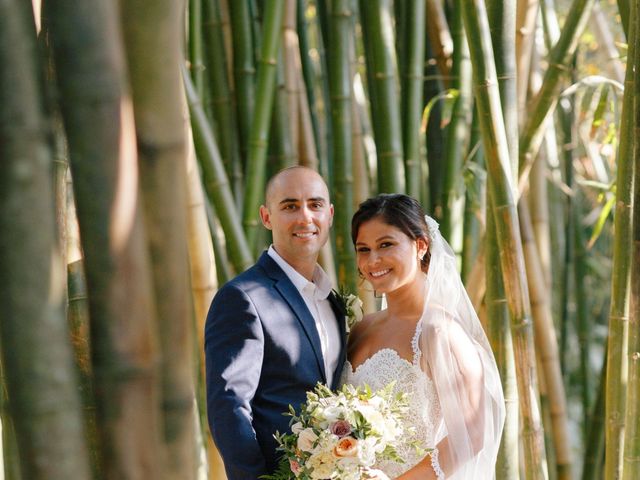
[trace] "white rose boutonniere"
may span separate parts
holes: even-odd
[[[356,324],[361,321],[364,315],[362,300],[356,295],[349,293],[343,288],[337,293],[345,308],[346,332],[349,333],[352,327]]]

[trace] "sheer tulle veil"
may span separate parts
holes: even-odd
[[[425,219],[428,227],[430,260],[427,274],[425,307],[421,318],[422,330],[420,341],[424,371],[432,378],[439,397],[443,418],[436,435],[436,443],[445,438],[448,446],[448,463],[454,474],[446,478],[461,480],[486,480],[494,478],[496,457],[500,443],[505,414],[503,391],[495,360],[487,338],[460,278],[456,265],[456,258],[451,248],[442,236],[435,220],[426,215]],[[444,449],[441,449],[440,463],[445,467]]]

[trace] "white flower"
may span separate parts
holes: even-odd
[[[301,422],[296,422],[291,426],[291,430],[293,434],[299,434],[304,428]]]
[[[361,321],[364,315],[362,300],[356,295],[348,293],[343,289],[340,289],[339,295],[345,307],[346,313],[346,330],[348,334],[355,324]]]
[[[313,429],[309,428],[305,428],[305,429],[299,432],[297,442],[297,447],[304,452],[308,452],[313,450],[314,443],[318,438]]]

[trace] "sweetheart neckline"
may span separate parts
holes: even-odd
[[[389,351],[394,354],[397,358],[405,363],[410,366],[416,366],[416,365],[400,355],[398,351],[393,348],[389,347],[385,347],[378,350],[373,354],[367,358],[360,364],[354,369],[352,364],[347,358],[346,362],[349,366],[350,374],[354,375],[365,365],[369,362],[380,353],[384,351]]]

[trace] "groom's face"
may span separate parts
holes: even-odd
[[[289,263],[294,266],[301,261],[306,260],[315,262],[321,249],[327,240],[334,212],[333,206],[330,202],[327,187],[322,177],[311,169],[297,168],[281,172],[272,183],[267,192],[266,205],[261,206],[260,213],[264,226],[272,231],[273,245],[277,252]]]

